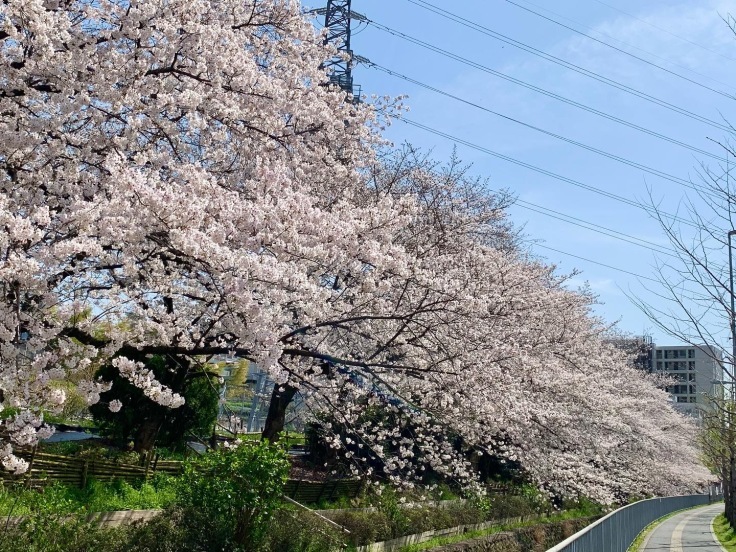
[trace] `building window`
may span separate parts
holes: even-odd
[[[689,373],[688,376],[688,381],[694,382],[695,380],[696,382],[696,374],[693,373]]]
[[[693,349],[689,349],[688,352],[688,358],[694,358],[695,356],[695,350]]]
[[[688,401],[688,398],[683,396],[679,396],[676,398],[678,403],[683,403]]]
[[[689,361],[688,363],[688,367],[690,370],[694,370],[695,368],[695,362],[693,361]]]
[[[689,397],[689,402],[692,403],[696,403],[696,397]]]
[[[656,363],[658,371],[663,369],[663,362],[661,361],[659,361]]]
[[[662,359],[662,350],[657,350],[656,353],[656,358],[658,359]]]
[[[689,388],[689,393],[691,394],[695,394],[696,392],[696,385],[690,385]]]

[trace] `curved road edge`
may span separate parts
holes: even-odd
[[[687,550],[696,550],[700,552],[726,552],[713,532],[712,523],[717,515],[723,512],[723,502],[686,510],[676,514],[662,521],[651,530],[638,549],[642,552],[683,552]]]

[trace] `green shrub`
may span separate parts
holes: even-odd
[[[407,525],[405,534],[410,534],[419,533],[436,529],[454,526],[463,523],[458,521],[457,523],[453,520],[448,510],[440,508],[412,508],[406,510],[405,514],[407,521]]]
[[[333,521],[350,531],[349,539],[350,543],[356,546],[360,546],[365,544],[387,540],[393,538],[394,532],[392,525],[390,521],[385,514],[380,512],[342,512],[332,516]]]
[[[10,525],[0,533],[0,552],[123,552],[129,550],[124,546],[130,529],[126,527],[104,529],[86,523],[82,516],[35,515],[27,517],[19,525]]]
[[[406,534],[409,527],[409,519],[406,514],[406,510],[401,507],[400,499],[395,489],[386,486],[380,496],[378,503],[378,510],[385,515],[392,528],[391,534],[391,538],[395,538]]]
[[[495,495],[490,498],[489,502],[488,519],[503,519],[517,517],[538,515],[538,507],[533,500],[525,496],[515,495]]]
[[[201,529],[201,527],[188,525],[186,517],[182,510],[174,506],[166,509],[159,515],[146,522],[140,522],[133,524],[125,538],[125,552],[209,552],[210,548],[199,548],[199,538],[196,543],[191,537],[193,533]]]
[[[262,539],[270,517],[278,507],[289,470],[289,463],[284,450],[266,442],[247,442],[236,448],[213,451],[186,463],[183,477],[179,478],[178,501],[190,525],[202,527],[202,531],[196,537],[202,538],[211,544],[213,550],[253,550]]]
[[[331,552],[341,550],[343,543],[347,541],[347,535],[321,520],[316,516],[307,512],[287,509],[281,509],[273,516],[270,523],[260,550],[262,552]]]
[[[474,504],[471,502],[465,502],[467,503],[455,504],[443,509],[453,522],[457,522],[453,525],[470,525],[484,522],[489,520],[487,513],[480,509]]]
[[[464,525],[472,525],[495,519],[536,515],[534,503],[523,496],[492,496],[483,503],[487,506],[482,509],[477,501],[471,501],[453,504],[444,507],[402,508],[391,492],[382,495],[377,511],[369,512],[339,512],[330,518],[350,531],[349,541],[356,546],[412,534]]]

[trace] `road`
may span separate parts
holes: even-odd
[[[677,552],[724,552],[711,530],[711,523],[714,517],[723,512],[723,502],[708,506],[688,510],[673,516],[661,523],[650,533],[640,548],[640,551]]]

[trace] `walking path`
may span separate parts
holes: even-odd
[[[718,542],[711,530],[711,522],[719,514],[723,512],[723,503],[718,503],[705,507],[700,507],[677,514],[669,518],[658,525],[649,534],[642,545],[639,551],[676,552],[724,552],[725,550]]]

